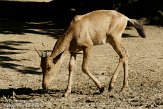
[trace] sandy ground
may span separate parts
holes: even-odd
[[[46,93],[43,93],[41,85],[42,80],[42,76],[41,71],[39,67],[40,63],[40,59],[37,54],[33,47],[35,47],[40,50],[42,49],[51,51],[57,39],[56,38],[63,34],[63,29],[55,26],[52,22],[19,22],[15,23],[12,21],[9,22],[7,21],[7,26],[0,25],[0,108],[17,108],[28,108],[33,109],[37,108],[62,109],[140,109],[149,108],[163,109],[163,27],[151,26],[144,26],[146,31],[147,37],[146,39],[141,39],[133,28],[126,30],[124,35],[123,40],[124,45],[128,52],[129,56],[129,82],[130,90],[125,93],[119,94],[120,88],[122,87],[123,75],[122,70],[119,74],[116,84],[115,88],[109,96],[108,93],[108,85],[111,77],[117,65],[118,61],[118,56],[109,44],[97,46],[94,46],[92,56],[90,62],[90,69],[93,74],[105,85],[105,90],[103,94],[98,94],[98,90],[95,85],[81,70],[82,54],[77,55],[77,69],[74,75],[73,79],[72,94],[66,98],[62,97],[67,85],[68,73],[68,67],[69,56],[67,56],[64,62],[61,67],[60,71],[56,74],[50,86],[50,91]],[[1,23],[6,24],[2,20]],[[44,46],[41,46],[43,42]]]

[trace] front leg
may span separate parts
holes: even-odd
[[[68,84],[66,91],[66,93],[62,96],[67,97],[71,92],[72,78],[72,76],[75,68],[76,60],[76,54],[72,53],[71,54],[69,65],[69,71]]]
[[[104,86],[102,85],[101,84],[97,79],[96,77],[95,79],[95,75],[94,77],[91,72],[89,70],[88,65],[91,51],[92,48],[90,46],[89,48],[85,48],[83,51],[83,59],[82,68],[83,72],[87,74],[93,81],[97,87],[98,87],[100,92],[102,93],[104,90]]]

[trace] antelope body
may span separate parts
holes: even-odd
[[[67,96],[71,93],[72,77],[74,71],[76,58],[76,54],[80,51],[82,50],[83,52],[83,57],[82,68],[83,72],[87,74],[93,81],[101,92],[103,92],[104,88],[104,87],[91,73],[88,68],[89,60],[91,52],[92,46],[97,45],[108,43],[110,43],[113,48],[117,53],[119,56],[119,62],[114,74],[111,79],[109,86],[109,90],[111,90],[114,86],[117,76],[121,66],[123,65],[124,71],[124,79],[123,84],[122,91],[128,87],[128,57],[127,52],[123,46],[121,40],[122,34],[124,31],[126,27],[128,22],[135,27],[140,36],[144,38],[146,37],[144,31],[143,27],[135,20],[134,19],[130,19],[124,15],[116,11],[112,10],[98,10],[83,15],[79,15],[75,16],[73,20],[71,22],[69,27],[64,36],[60,37],[57,41],[50,56],[42,57],[41,55],[41,65],[43,76],[43,81],[42,83],[43,89],[48,89],[48,87],[53,77],[53,76],[58,70],[64,58],[68,52],[70,53],[69,70],[68,84],[65,95],[63,96]]]

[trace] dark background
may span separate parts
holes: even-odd
[[[150,24],[163,25],[163,0],[54,0],[50,2],[21,2],[5,1],[0,0],[0,18],[5,18],[17,20],[34,21],[43,21],[54,20],[63,25],[70,21],[74,15],[87,13],[87,12],[99,9],[113,9],[118,11],[122,13],[131,18],[141,19],[144,18],[146,22],[146,24]]]

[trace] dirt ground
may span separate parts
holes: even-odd
[[[142,109],[147,108],[152,109],[154,108],[159,109],[163,109],[163,27],[151,26],[144,26],[147,35],[146,39],[140,38],[134,28],[126,29],[126,30],[122,40],[127,51],[129,55],[129,84],[130,88],[126,93],[118,94],[122,86],[123,76],[123,71],[120,72],[116,83],[115,89],[108,95],[108,85],[112,75],[117,65],[118,61],[118,56],[109,44],[97,46],[93,47],[92,56],[90,62],[90,69],[93,74],[105,85],[105,90],[102,94],[98,94],[98,90],[94,83],[81,71],[82,54],[78,54],[77,59],[77,68],[74,74],[73,79],[72,94],[66,98],[62,97],[67,85],[68,75],[68,66],[69,56],[67,56],[64,62],[61,67],[60,71],[56,74],[50,86],[50,90],[46,93],[43,92],[41,87],[42,77],[41,70],[39,67],[40,63],[40,59],[36,52],[33,47],[35,47],[40,50],[52,50],[53,47],[58,37],[63,34],[64,30],[61,28],[57,27],[51,22],[21,22],[7,21],[1,18],[0,35],[0,108],[6,109],[9,108],[17,109],[18,108],[28,108],[33,109],[37,108],[39,109],[43,108],[50,109]]]

